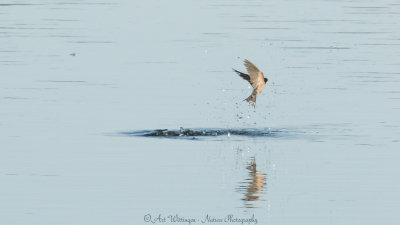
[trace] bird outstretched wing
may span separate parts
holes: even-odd
[[[246,80],[251,84],[250,80],[250,76],[247,74],[241,72],[234,69],[233,68],[234,72],[235,72],[241,77],[245,80]]]
[[[264,83],[265,85],[266,81],[262,72],[252,63],[249,60],[245,59],[244,62],[246,68],[249,74],[249,81],[253,87],[254,88],[256,89]]]

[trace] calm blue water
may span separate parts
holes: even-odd
[[[249,1],[240,0],[172,1],[133,1],[123,0],[85,1],[3,0],[0,7],[0,224],[108,224],[151,224],[146,218],[158,224],[190,224],[186,222],[171,222],[170,218],[195,219],[191,224],[242,224],[237,222],[208,222],[206,218],[227,219],[230,214],[239,219],[257,219],[257,224],[316,224],[399,224],[400,194],[400,116],[400,4],[396,0],[344,1],[291,0]],[[251,92],[250,86],[233,72],[233,68],[244,72],[243,59],[250,59],[270,80],[257,99],[257,107],[253,108],[243,101]],[[159,130],[176,136],[141,136]],[[167,222],[155,221],[158,216]]]

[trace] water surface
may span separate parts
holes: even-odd
[[[257,218],[259,224],[397,224],[399,219],[400,184],[399,180],[400,138],[400,62],[399,2],[393,0],[349,1],[284,0],[260,1],[227,0],[185,1],[130,1],[126,0],[82,1],[11,1],[0,2],[0,183],[0,224],[145,224],[144,215],[172,215],[201,220],[209,215],[219,219],[231,214],[239,218]],[[269,79],[254,108],[242,101],[252,92],[246,83],[232,71],[232,67],[244,72],[243,59],[251,60]]]

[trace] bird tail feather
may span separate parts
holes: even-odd
[[[256,102],[256,98],[257,94],[255,90],[254,90],[251,95],[247,98],[244,100],[246,101],[254,105],[252,106],[255,106]]]

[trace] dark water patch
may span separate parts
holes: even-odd
[[[7,96],[5,97],[3,97],[3,99],[14,100],[26,100],[30,98],[19,97]]]
[[[251,18],[268,18],[268,16],[264,16],[252,15],[242,15],[238,17]]]
[[[76,8],[70,7],[52,7],[48,9],[53,10],[85,10],[83,8],[79,8],[75,7]]]
[[[19,61],[5,60],[1,60],[0,63],[18,63]]]
[[[359,44],[359,45],[370,46],[396,46],[400,45],[400,44],[383,43],[367,43],[363,44]]]
[[[187,129],[181,128],[173,130],[166,129],[146,130],[130,131],[124,132],[120,132],[120,134],[128,136],[149,137],[179,138],[186,139],[197,139],[197,137],[211,137],[224,136],[228,137],[233,136],[256,137],[267,137],[274,138],[294,136],[288,130],[282,129],[260,128],[246,129],[248,128],[238,129],[212,128],[201,128]]]
[[[370,60],[356,59],[345,59],[340,61],[349,62],[366,62]]]
[[[314,32],[317,33],[336,34],[350,34],[348,35],[359,34],[361,35],[366,34],[389,34],[393,32],[388,32],[372,31],[337,31],[335,32]]]
[[[114,42],[111,41],[68,41],[68,43],[72,43],[83,44],[109,44]]]
[[[23,38],[27,37],[31,37],[31,35],[22,35],[9,32],[5,32],[7,33],[3,33],[6,35],[3,35],[3,38],[18,37],[25,37]]]
[[[357,143],[353,145],[362,146],[374,146],[372,144],[366,143]]]
[[[205,35],[227,35],[227,33],[212,32],[205,32],[201,34]]]
[[[268,20],[254,19],[245,19],[247,20],[243,20],[243,22],[250,23],[267,23],[271,21]]]
[[[243,27],[245,28],[241,28],[239,29],[248,30],[288,30],[293,28],[287,28],[271,27]]]
[[[168,41],[169,42],[186,42],[190,43],[195,42],[195,43],[200,42],[208,42],[204,40],[194,39],[173,39]]]
[[[247,5],[239,4],[241,5],[237,4],[214,4],[210,6],[215,7],[256,7],[262,6],[264,5],[255,4],[249,5],[245,4]]]
[[[264,39],[265,41],[269,41],[273,42],[271,41],[284,42],[303,42],[307,40],[295,39]]]
[[[74,19],[56,19],[50,18],[41,19],[44,21],[50,21],[65,22],[78,22],[82,20]]]
[[[39,88],[31,87],[28,87],[24,88],[4,88],[2,89],[15,90],[57,90],[60,88]]]
[[[13,26],[15,27],[9,26],[1,26],[0,29],[9,30],[55,30],[58,28],[46,27],[19,27]]]
[[[321,89],[330,90],[349,90],[347,88],[339,87],[326,87]]]
[[[387,14],[395,15],[400,14],[400,13],[394,12],[357,12],[359,13],[354,12],[352,13],[346,13],[344,14],[357,15],[389,15]]]
[[[386,72],[374,71],[364,72],[360,72],[354,71],[356,72],[350,72],[352,73],[367,74],[400,74],[399,72]]]
[[[287,49],[308,49],[325,50],[339,50],[352,49],[348,47],[336,47],[332,46],[326,47],[313,46],[305,47],[296,47],[292,46],[294,47],[288,46],[290,47],[282,47],[280,48]]]
[[[56,174],[40,174],[37,176],[48,177],[56,177],[60,175]]]
[[[5,61],[0,61],[0,64],[4,66],[8,66],[23,65],[27,65],[21,62],[23,61],[9,60],[3,60]]]
[[[38,80],[38,82],[44,82],[59,83],[84,83],[87,81],[79,80]]]
[[[342,8],[349,8],[364,9],[386,9],[390,7],[375,6],[345,6]]]
[[[9,3],[0,3],[0,7],[3,6],[25,6],[40,5],[44,5],[42,4],[35,4],[21,3],[13,3],[15,4]]]
[[[62,38],[85,38],[88,36],[74,35],[47,35],[47,37],[51,37]]]
[[[55,5],[119,5],[118,3],[106,2],[91,2],[93,3],[88,2],[84,3],[80,2],[61,2],[59,3],[55,3]]]
[[[389,83],[397,82],[399,81],[395,81],[381,80],[362,80],[357,82],[366,83],[386,83],[391,82]]]

